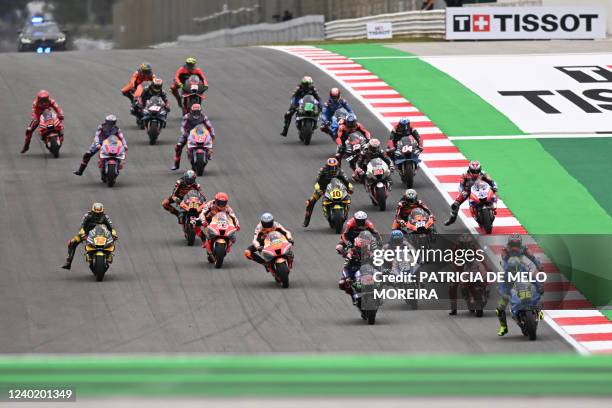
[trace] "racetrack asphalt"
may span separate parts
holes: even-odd
[[[335,83],[307,62],[274,50],[261,48],[173,49],[57,53],[49,55],[0,53],[0,133],[3,142],[0,151],[0,353],[253,352],[326,352],[485,353],[489,352],[570,351],[571,347],[546,324],[540,325],[537,342],[527,342],[510,321],[510,336],[498,339],[496,318],[490,312],[480,320],[463,313],[451,319],[445,311],[409,311],[401,302],[389,302],[380,310],[376,326],[366,326],[348,298],[336,288],[342,261],[333,248],[338,239],[323,220],[318,202],[310,228],[302,228],[304,201],[311,193],[316,171],[335,150],[328,136],[316,133],[311,146],[300,145],[293,124],[288,139],[279,135],[290,95],[302,75],[311,74],[323,95]],[[145,133],[137,129],[119,89],[142,60],[149,61],[168,85],[175,69],[187,55],[195,54],[208,75],[210,88],[205,108],[218,133],[215,155],[200,181],[208,197],[221,190],[227,192],[243,228],[222,270],[211,268],[200,247],[187,247],[177,221],[159,206],[181,173],[168,171],[180,122],[175,102],[158,146],[149,146]],[[59,268],[65,257],[66,241],[77,232],[82,215],[94,201],[103,201],[120,237],[113,265],[102,283],[95,283],[79,249],[71,272]],[[280,289],[260,266],[246,260],[242,255],[261,212],[268,211],[295,234],[295,262],[289,290]],[[129,145],[127,163],[114,188],[109,189],[100,182],[95,157],[81,178],[72,174],[91,141],[96,127],[110,112],[116,113]],[[48,89],[66,113],[66,140],[59,159],[52,159],[34,136],[29,153],[19,155],[34,95],[41,88]],[[384,213],[374,210],[362,186],[357,186],[351,210],[366,209],[381,231],[388,234],[394,207],[403,190],[396,175],[390,208]],[[448,206],[430,182],[419,174],[415,188],[441,220],[447,216]],[[385,140],[388,133],[383,124],[347,94],[360,119],[373,135]],[[439,225],[439,232],[461,232],[466,230],[459,222],[449,229]]]

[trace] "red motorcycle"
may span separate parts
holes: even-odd
[[[212,217],[211,221],[207,226],[206,232],[207,240],[205,245],[209,262],[214,263],[216,268],[221,268],[225,257],[231,251],[231,246],[235,241],[235,235],[238,230],[231,217],[230,218],[226,212],[219,212]]]
[[[183,227],[184,236],[187,241],[188,246],[193,246],[195,241],[196,231],[196,222],[201,212],[205,205],[206,201],[205,197],[201,193],[196,190],[190,190],[183,198],[183,199],[179,205],[179,220]]]
[[[495,193],[489,184],[484,181],[479,179],[474,184],[471,188],[469,202],[471,214],[481,228],[483,228],[486,234],[491,234],[496,213],[497,198]]]
[[[58,158],[60,149],[63,143],[63,128],[64,130],[63,122],[58,117],[56,112],[52,109],[45,109],[41,115],[38,130],[40,138],[54,158]]]
[[[195,104],[199,104],[203,106],[203,102],[205,99],[204,92],[205,94],[205,89],[203,84],[199,76],[195,75],[191,75],[182,87],[182,103],[183,115],[189,113],[192,105]]]
[[[264,241],[264,246],[262,252],[262,257],[266,262],[265,266],[268,272],[272,274],[277,282],[281,284],[283,288],[287,288],[289,285],[289,274],[292,267],[294,256],[292,250],[292,244],[284,235],[277,231],[273,231],[267,235]]]

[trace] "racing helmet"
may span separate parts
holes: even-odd
[[[366,225],[366,222],[368,218],[367,213],[363,211],[357,211],[359,212],[355,213],[354,218],[357,226],[362,228],[363,227]]]
[[[338,101],[340,97],[341,93],[339,88],[335,87],[330,89],[330,99],[335,100],[333,101]]]
[[[147,62],[144,62],[139,66],[138,71],[139,73],[143,75],[151,75],[152,73],[152,68],[151,64]]]
[[[379,139],[374,138],[370,140],[368,144],[368,150],[372,153],[373,153],[379,150],[381,145],[381,143]]]
[[[104,207],[102,203],[98,202],[94,202],[91,208],[91,212],[97,214],[104,214]]]
[[[274,225],[274,218],[272,214],[267,212],[261,215],[260,221],[263,228],[266,229],[272,228]]]
[[[192,170],[187,170],[184,174],[182,178],[184,183],[189,185],[194,184],[195,184],[196,180],[196,173]]]
[[[157,78],[157,77],[153,79],[151,86],[151,90],[155,93],[160,93],[162,90],[163,85],[163,81],[161,78]]]
[[[215,200],[214,202],[217,208],[221,210],[225,208],[228,204],[229,198],[227,194],[223,192],[220,192],[215,195]]]
[[[313,82],[314,82],[311,76],[305,76],[301,79],[300,84],[303,87],[308,87],[312,86]]]
[[[408,117],[402,117],[399,121],[397,125],[397,128],[399,131],[403,131],[410,128],[410,123],[411,123]]]
[[[406,189],[404,193],[404,197],[408,203],[414,204],[415,203],[418,201],[418,195],[415,189]]]
[[[192,57],[188,57],[185,61],[185,67],[186,65],[187,69],[192,70],[194,69],[197,63],[197,61],[196,59]]]
[[[518,233],[517,235],[516,233],[511,235],[508,239],[508,244],[507,242],[508,247],[513,248],[520,248],[522,245],[522,238]]]
[[[356,115],[352,114],[348,114],[345,119],[345,124],[347,127],[348,128],[352,130],[356,128],[357,124],[357,119]]]
[[[50,98],[50,95],[48,91],[44,90],[40,90],[37,95],[38,102],[41,103],[48,103]]]
[[[475,160],[474,160],[469,163],[468,172],[468,173],[479,175],[481,172],[481,165],[479,161]]]

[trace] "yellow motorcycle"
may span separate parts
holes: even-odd
[[[95,276],[98,282],[102,281],[113,259],[113,255],[115,248],[115,240],[111,233],[105,225],[97,225],[87,235],[85,251],[85,259],[89,264],[90,269]]]
[[[335,230],[336,233],[341,233],[343,228],[344,223],[348,217],[350,208],[351,200],[350,195],[345,185],[338,178],[333,178],[327,186],[325,191],[322,205],[323,215],[328,221],[331,228]]]

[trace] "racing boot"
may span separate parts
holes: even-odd
[[[26,130],[26,134],[23,147],[21,151],[19,152],[22,154],[26,153],[29,149],[32,135],[33,132],[31,128],[30,127]]]
[[[71,270],[71,265],[73,260],[78,243],[73,240],[71,240],[68,246],[68,255],[66,259],[66,261],[62,266],[63,269]]]
[[[78,176],[82,176],[83,173],[87,165],[86,163],[81,163],[78,169],[72,173]]]
[[[289,127],[290,126],[289,123],[285,122],[283,129],[280,134],[281,136],[286,137],[288,133]]]
[[[308,227],[311,218],[313,207],[314,209],[315,201],[311,198],[306,201],[306,208],[304,220],[303,225],[303,227]]]
[[[451,211],[450,218],[443,225],[448,226],[452,224],[456,221],[458,214],[459,206],[460,206],[457,202],[453,202],[451,206]]]
[[[175,152],[174,163],[172,167],[171,168],[172,171],[178,170],[180,166],[180,163],[183,145],[177,144],[175,147]]]
[[[505,310],[498,307],[496,310],[496,314],[498,318],[500,323],[500,327],[498,332],[498,336],[503,336],[508,333],[506,314]]]

